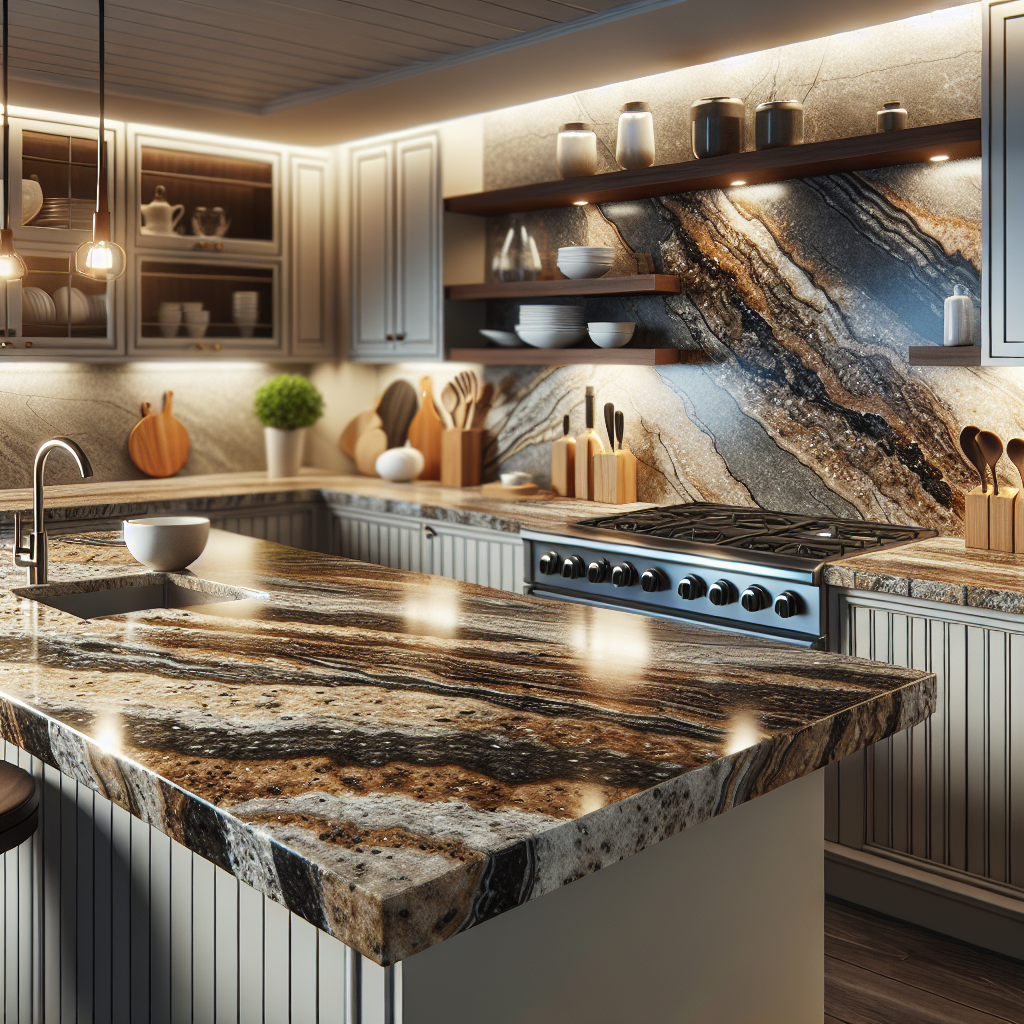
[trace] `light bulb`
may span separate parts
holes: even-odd
[[[16,252],[5,254],[0,254],[0,280],[7,281],[20,280],[26,276],[27,269],[22,259]]]
[[[112,281],[121,277],[126,269],[126,258],[124,250],[118,244],[105,240],[91,240],[82,244],[75,252],[75,269],[78,274],[102,281]]]

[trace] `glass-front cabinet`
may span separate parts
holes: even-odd
[[[278,152],[211,146],[133,133],[135,196],[135,245],[141,249],[187,250],[193,252],[277,255],[281,254],[280,203],[281,158]]]
[[[138,256],[135,268],[135,350],[140,353],[273,354],[283,352],[280,324],[279,269],[277,264],[251,264],[185,257],[172,259]]]

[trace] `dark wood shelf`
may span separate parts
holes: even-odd
[[[630,348],[604,349],[594,346],[585,348],[541,349],[528,347],[506,348],[450,348],[447,357],[449,361],[470,362],[493,366],[548,366],[571,365],[641,365],[645,366],[708,362],[707,356],[703,352],[695,350]]]
[[[680,279],[673,275],[661,274],[646,274],[626,277],[573,280],[568,279],[459,285],[448,286],[445,290],[446,298],[460,301],[549,297],[576,297],[657,294],[678,294],[680,290]]]
[[[965,346],[936,346],[909,346],[909,366],[981,366],[981,345]]]
[[[756,151],[653,167],[536,184],[448,198],[444,208],[453,212],[478,215],[496,215],[561,207],[583,202],[597,203],[641,199],[699,190],[728,187],[738,181],[751,185],[797,178],[925,162],[938,155],[956,159],[981,156],[981,122],[978,118],[763,151]]]

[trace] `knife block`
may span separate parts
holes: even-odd
[[[452,487],[464,487],[481,485],[482,475],[483,428],[449,428],[442,433],[441,442],[441,465],[440,476],[442,485]]]
[[[551,462],[551,482],[552,490],[556,495],[564,497],[573,497],[575,493],[575,460],[576,438],[566,436],[557,439],[552,443]]]
[[[1014,551],[1017,553],[1024,553],[1024,489],[1018,489],[1018,493],[1014,508]]]
[[[630,451],[621,450],[613,453],[596,454],[593,459],[594,481],[594,501],[615,504],[636,502],[637,461]]]
[[[1003,486],[998,495],[989,495],[989,550],[1013,552],[1015,535],[1015,509],[1018,489]]]
[[[604,453],[604,447],[598,434],[592,429],[588,429],[576,437],[575,456],[575,497],[585,500],[595,500],[594,491],[594,458],[599,454]]]
[[[982,549],[989,549],[989,502],[991,496],[989,492],[982,492],[980,486],[965,494],[965,546],[969,548]]]

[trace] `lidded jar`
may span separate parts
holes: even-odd
[[[581,122],[565,123],[560,129],[556,144],[556,165],[559,176],[564,179],[596,174],[598,169],[596,135],[589,124]]]
[[[694,155],[700,159],[741,152],[743,148],[745,109],[742,100],[726,97],[713,97],[695,101],[690,107],[691,127],[691,143]]]
[[[876,112],[876,125],[878,131],[890,131],[906,129],[908,121],[908,112],[902,105],[901,101],[884,102],[883,108]]]
[[[802,144],[804,140],[804,111],[803,104],[794,100],[774,100],[757,105],[755,117],[756,150],[764,150]]]
[[[644,168],[653,165],[655,158],[655,144],[653,120],[649,105],[644,102],[627,102],[621,109],[618,125],[615,156],[619,167],[624,170]]]

